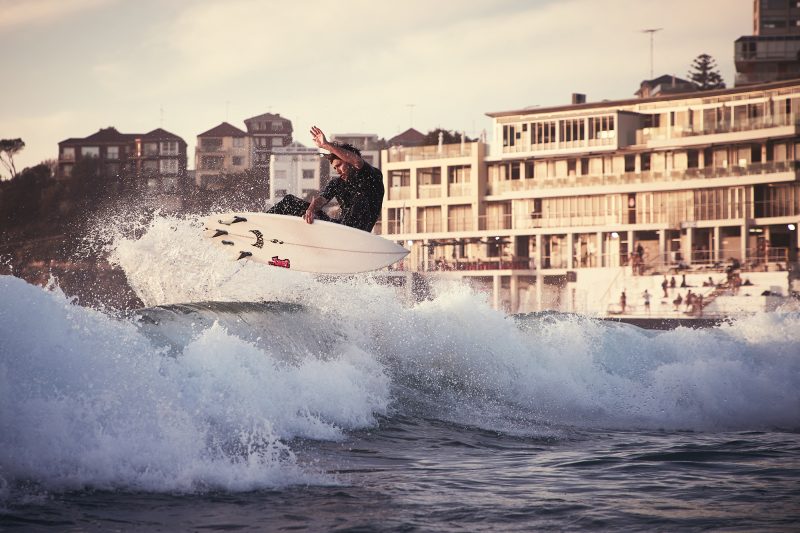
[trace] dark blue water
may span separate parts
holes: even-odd
[[[800,522],[800,446],[797,433],[765,432],[702,434],[679,432],[579,431],[560,439],[534,439],[511,436],[429,420],[402,417],[382,420],[374,430],[355,432],[341,443],[293,442],[301,459],[311,461],[338,481],[334,486],[296,486],[283,489],[236,492],[214,490],[200,494],[183,494],[85,490],[35,496],[27,503],[17,502],[5,509],[0,517],[3,529],[38,530],[309,530],[447,531],[606,530],[795,530]]]
[[[58,292],[32,287],[12,277],[0,277],[0,529],[29,531],[320,530],[382,531],[689,530],[793,531],[800,525],[800,315],[771,312],[708,330],[645,331],[634,327],[555,315],[513,320],[495,312],[469,291],[443,289],[433,300],[411,307],[393,302],[385,288],[361,281],[311,286],[304,301],[281,304],[174,305],[120,317],[75,305]]]

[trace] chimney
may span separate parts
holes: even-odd
[[[572,104],[581,104],[586,103],[586,95],[581,93],[572,93],[572,98],[571,96]]]

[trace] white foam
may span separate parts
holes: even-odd
[[[240,490],[300,483],[330,483],[331,479],[305,466],[292,450],[293,438],[339,440],[349,431],[374,425],[377,416],[423,409],[426,416],[502,431],[531,435],[550,434],[551,428],[588,427],[693,429],[702,431],[800,428],[800,314],[765,313],[717,329],[652,332],[573,317],[532,319],[521,326],[462,285],[434,286],[435,298],[412,307],[403,305],[390,290],[362,276],[331,283],[307,275],[251,264],[244,266],[214,255],[218,251],[200,238],[197,221],[157,217],[139,239],[114,238],[114,257],[144,301],[151,305],[206,300],[279,300],[301,303],[309,309],[295,324],[283,319],[278,340],[258,348],[218,324],[199,330],[171,358],[134,324],[74,305],[56,290],[44,290],[7,276],[0,278],[0,495],[20,480],[29,479],[48,488],[101,487],[168,491],[213,488]],[[330,344],[323,352],[314,342],[322,337]],[[309,334],[316,327],[327,335]]]

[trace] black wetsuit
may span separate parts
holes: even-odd
[[[380,216],[384,192],[383,177],[381,171],[365,162],[361,169],[356,169],[353,176],[347,181],[338,176],[330,181],[320,195],[328,200],[336,198],[341,208],[341,217],[337,219],[332,219],[319,210],[314,216],[319,219],[338,223],[366,231],[371,231]],[[310,204],[303,200],[292,195],[287,195],[266,212],[270,213],[303,216]]]

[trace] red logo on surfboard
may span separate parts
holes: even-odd
[[[277,256],[273,256],[268,264],[273,266],[285,268],[290,268],[290,259],[281,259]]]

